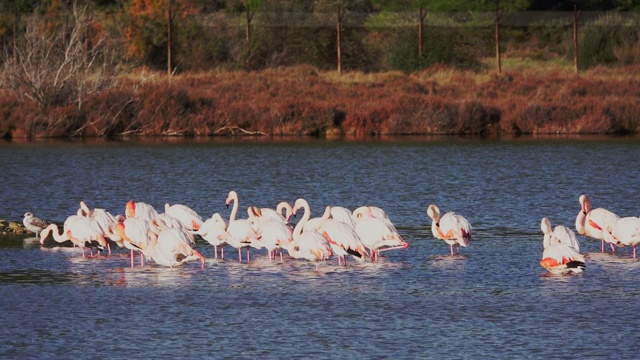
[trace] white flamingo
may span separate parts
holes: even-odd
[[[308,203],[303,199],[297,199],[293,208],[293,213],[297,212],[300,208],[304,208],[304,214],[300,221],[296,224],[293,234],[293,241],[287,245],[286,249],[290,255],[295,258],[303,258],[315,262],[315,269],[318,270],[319,261],[324,260],[328,260],[333,254],[331,246],[326,238],[315,229],[311,228],[303,231],[305,224],[309,221],[311,214]],[[327,220],[330,215],[330,211],[326,211],[325,213]]]
[[[119,247],[123,247],[123,243],[118,233],[114,230],[117,223],[123,221],[124,217],[120,215],[114,216],[105,209],[99,208],[90,209],[84,201],[80,201],[80,209],[84,215],[94,219],[100,226],[103,231],[103,235],[110,240],[115,242]],[[111,248],[109,243],[107,243],[108,252],[111,254]]]
[[[332,248],[333,253],[338,257],[338,265],[342,264],[346,265],[346,255],[352,255],[357,261],[362,262],[368,254],[364,245],[353,227],[345,223],[334,219],[330,218],[322,222],[318,230],[328,241]]]
[[[107,247],[107,242],[103,235],[103,232],[99,225],[92,219],[79,215],[72,215],[65,220],[62,233],[59,232],[59,227],[55,224],[51,224],[40,233],[40,243],[43,244],[50,232],[56,242],[61,243],[70,240],[76,246],[80,247],[82,251],[82,256],[85,257],[84,249],[88,247],[91,252],[90,256],[93,257],[93,248],[96,248],[100,251]]]
[[[586,195],[582,194],[579,198],[581,209],[576,218],[575,226],[578,233],[585,236],[601,240],[601,252],[604,253],[605,243],[604,233],[606,232],[611,233],[614,224],[619,220],[619,216],[608,210],[601,208],[592,209],[590,198]],[[612,242],[610,244],[612,251],[615,252],[615,248]]]
[[[116,230],[123,240],[124,247],[130,250],[131,263],[131,267],[134,268],[134,251],[138,251],[140,254],[140,266],[144,266],[144,256],[148,256],[145,252],[151,243],[151,240],[157,236],[151,229],[149,222],[139,218],[131,217],[133,218],[128,218],[116,225]]]
[[[156,211],[154,207],[146,203],[142,202],[136,202],[131,200],[126,203],[125,212],[126,218],[135,217],[140,218],[148,222],[150,222],[160,214]]]
[[[177,204],[171,205],[169,203],[165,203],[165,213],[173,217],[182,223],[182,224],[188,231],[194,232],[200,229],[204,222],[201,216],[195,211],[191,208],[185,205],[181,204]]]
[[[576,252],[580,252],[580,246],[577,238],[574,232],[569,228],[561,225],[557,225],[553,230],[549,219],[545,217],[541,222],[541,229],[544,235],[543,244],[545,248],[553,243],[558,242],[565,244],[573,248]]]
[[[161,218],[156,218],[151,222],[157,229],[158,237],[153,237],[146,251],[157,264],[170,267],[178,266],[193,261],[201,261],[201,268],[204,268],[205,260],[204,256],[191,246],[191,240],[188,232],[181,228],[168,226]]]
[[[472,237],[472,227],[466,218],[453,212],[449,212],[441,216],[440,214],[440,210],[437,206],[432,204],[427,209],[427,214],[432,220],[432,233],[435,238],[445,241],[450,247],[451,255],[454,255],[453,246],[458,245],[458,254],[460,251],[460,247],[467,247]]]
[[[369,249],[372,261],[378,261],[379,253],[382,252],[397,249],[402,249],[406,248],[410,245],[406,242],[405,242],[394,226],[382,219],[373,217],[374,218],[363,218],[356,222],[355,230],[364,245]]]
[[[633,249],[633,258],[636,259],[636,248],[640,242],[640,218],[636,217],[622,217],[613,226],[611,233],[605,232],[604,235],[606,241],[612,244],[616,244],[620,246],[631,246]]]
[[[239,261],[242,262],[242,248],[246,248],[247,258],[248,263],[250,260],[250,251],[249,247],[261,248],[259,231],[260,225],[260,220],[254,216],[247,219],[236,219],[236,215],[238,211],[239,203],[238,194],[232,190],[229,193],[225,203],[227,207],[232,203],[234,204],[229,218],[227,230],[225,238],[226,243],[238,249],[239,257]]]
[[[564,274],[579,273],[583,271],[585,267],[585,257],[576,250],[572,245],[573,241],[569,238],[561,239],[555,236],[555,230],[552,234],[550,222],[547,218],[543,218],[541,222],[541,228],[544,234],[543,243],[544,250],[542,255],[541,266],[546,269],[551,273],[556,274]],[[563,230],[560,234],[567,234]]]
[[[217,260],[218,256],[218,247],[221,246],[221,258],[224,259],[225,234],[227,230],[227,223],[222,217],[219,213],[214,213],[211,218],[207,219],[202,226],[196,233],[202,237],[207,242],[214,247],[214,256]]]

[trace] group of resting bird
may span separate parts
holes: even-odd
[[[227,207],[233,205],[228,221],[217,212],[205,220],[188,206],[180,204],[165,204],[164,213],[160,213],[147,203],[132,201],[126,203],[124,215],[113,215],[104,209],[96,208],[92,209],[82,200],[76,214],[70,216],[65,220],[61,233],[59,226],[36,217],[30,212],[25,213],[23,221],[26,228],[36,234],[42,245],[51,233],[54,240],[59,243],[68,241],[81,248],[83,258],[87,248],[94,257],[94,250],[111,252],[111,243],[130,250],[132,268],[135,264],[135,254],[139,252],[141,267],[147,258],[160,265],[172,267],[191,261],[200,261],[204,268],[205,257],[194,248],[196,235],[213,246],[214,258],[218,258],[218,247],[221,251],[219,256],[224,260],[224,247],[228,245],[237,249],[239,262],[243,262],[243,248],[246,253],[246,261],[250,262],[250,249],[266,248],[270,262],[279,254],[282,263],[284,250],[293,258],[313,261],[317,270],[319,262],[337,257],[339,265],[345,265],[348,255],[361,262],[366,260],[377,261],[381,253],[389,250],[406,248],[410,245],[404,241],[387,215],[381,208],[373,206],[362,206],[353,211],[339,206],[326,206],[322,216],[312,218],[309,203],[300,197],[292,205],[287,202],[280,202],[275,209],[251,206],[247,207],[247,218],[237,218],[239,207],[238,193],[230,190],[225,203]],[[445,237],[452,247],[459,232],[446,228],[433,229],[433,233]],[[429,211],[435,222],[440,221],[445,226],[456,219],[449,219],[454,215],[446,214],[440,220],[439,209],[434,204]],[[466,222],[461,246],[466,246],[470,238],[471,226]],[[290,222],[292,217],[299,217],[300,212],[304,212],[294,228]]]
[[[601,241],[601,251],[605,252],[605,243],[609,243],[612,251],[616,252],[615,245],[620,247],[629,246],[633,247],[633,258],[636,259],[636,248],[640,241],[640,218],[631,216],[621,218],[613,212],[603,208],[592,209],[590,197],[583,194],[578,197],[581,208],[576,218],[575,225],[578,234],[597,239]],[[543,244],[544,249],[542,259],[539,264],[553,274],[563,274],[580,273],[585,269],[585,256],[580,253],[580,246],[576,236],[572,229],[558,224],[552,231],[550,220],[544,217],[540,225],[544,235]]]
[[[140,252],[140,265],[144,265],[144,259],[150,259],[160,265],[172,267],[191,261],[200,261],[204,268],[205,257],[194,248],[196,235],[213,246],[214,258],[224,257],[224,247],[228,245],[238,250],[238,261],[243,262],[243,248],[246,253],[246,261],[250,262],[250,249],[266,249],[270,262],[279,254],[281,263],[285,249],[291,258],[313,261],[317,270],[319,262],[337,257],[339,265],[346,265],[347,256],[351,256],[358,261],[378,261],[381,252],[405,248],[409,247],[383,209],[375,206],[361,206],[352,211],[341,206],[326,206],[321,217],[312,217],[309,203],[300,197],[292,205],[285,201],[278,203],[275,209],[251,206],[247,207],[247,218],[238,218],[239,200],[237,191],[230,191],[225,202],[227,207],[233,206],[229,217],[226,221],[217,211],[206,221],[192,209],[182,204],[165,204],[164,213],[160,213],[147,203],[131,201],[126,203],[125,214],[114,216],[104,209],[97,208],[91,209],[82,201],[76,214],[67,218],[60,233],[58,226],[33,216],[31,212],[25,213],[23,223],[28,230],[35,232],[43,245],[50,233],[57,242],[69,241],[82,249],[83,257],[87,247],[93,257],[93,249],[111,251],[110,242],[130,250],[132,268],[135,253]],[[575,228],[579,234],[601,240],[603,253],[607,242],[615,253],[615,245],[633,247],[633,257],[636,258],[636,247],[640,242],[640,217],[620,217],[603,208],[592,209],[589,197],[581,194],[579,200],[581,207],[576,219]],[[560,224],[552,229],[550,220],[545,217],[541,222],[544,249],[540,265],[553,274],[579,273],[585,269],[585,255],[580,253],[580,245],[573,230]],[[472,227],[467,219],[453,212],[441,215],[439,207],[432,204],[427,207],[427,214],[432,220],[431,228],[433,236],[447,243],[453,256],[455,247],[467,247],[472,237]],[[303,214],[294,226],[290,223],[291,217],[298,217],[301,210]]]

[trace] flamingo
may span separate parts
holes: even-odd
[[[304,208],[304,214],[300,221],[296,224],[293,234],[293,241],[286,246],[288,253],[295,258],[304,258],[315,263],[315,268],[318,272],[318,265],[320,260],[328,260],[333,254],[331,246],[326,238],[315,229],[303,230],[305,224],[309,221],[311,213],[308,203],[303,199],[297,199],[294,205],[293,212],[295,213],[299,208]],[[330,211],[325,212],[327,219],[330,215]]]
[[[541,228],[544,234],[543,245],[545,248],[555,242],[559,242],[565,244],[570,247],[574,249],[576,252],[580,252],[580,246],[577,238],[574,232],[569,228],[561,225],[557,225],[553,230],[549,219],[545,217],[541,222]]]
[[[194,237],[195,232],[189,229],[178,219],[166,213],[162,213],[157,216],[151,220],[150,224],[157,223],[159,219],[164,223],[163,227],[176,228],[186,233],[189,240],[191,244],[195,244],[195,235]],[[152,231],[154,230],[152,227]]]
[[[338,206],[332,206],[330,209],[332,218],[345,223],[353,227],[355,227],[355,223],[353,219],[352,212],[348,209],[344,207]]]
[[[149,222],[156,218],[159,214],[154,207],[146,203],[142,202],[136,202],[131,200],[126,203],[125,213],[127,218],[134,217],[140,218],[148,222]]]
[[[276,250],[284,248],[293,241],[292,229],[282,221],[278,219],[269,218],[260,220],[260,242],[268,251],[269,261],[272,261],[276,254]],[[283,261],[282,252],[280,252],[280,256],[281,264]]]
[[[192,232],[194,232],[200,229],[204,222],[201,216],[195,211],[189,207],[185,205],[181,204],[177,204],[171,205],[167,202],[165,205],[165,213],[175,218],[183,224],[185,228]]]
[[[555,229],[552,234],[550,222],[547,218],[543,218],[541,222],[541,228],[544,234],[543,243],[544,250],[540,263],[543,268],[547,269],[550,273],[557,274],[564,274],[579,273],[583,271],[585,267],[585,257],[574,248],[570,237],[562,239],[555,236]],[[560,234],[567,234],[563,230]]]
[[[134,251],[138,251],[140,254],[140,266],[144,266],[144,260],[143,256],[149,256],[143,253],[150,244],[152,239],[157,235],[152,232],[150,227],[150,223],[142,219],[132,217],[124,220],[124,221],[117,224],[115,229],[123,240],[124,247],[130,250],[131,262],[131,267],[134,268]]]
[[[451,255],[454,255],[453,246],[457,244],[458,246],[458,254],[460,251],[460,247],[467,247],[472,236],[472,227],[466,218],[453,212],[449,212],[440,217],[440,209],[435,205],[433,204],[428,206],[427,211],[428,216],[432,219],[432,233],[435,238],[443,240],[450,246]]]
[[[577,231],[579,234],[601,240],[601,252],[604,253],[605,243],[604,233],[607,232],[611,233],[613,225],[619,220],[619,216],[608,210],[601,208],[592,209],[590,198],[586,195],[583,194],[579,196],[579,202],[581,205],[581,209],[576,218],[575,226]],[[610,245],[613,253],[615,252],[615,248],[612,242]]]
[[[232,190],[229,193],[225,203],[227,207],[233,202],[233,205],[228,224],[226,235],[224,238],[226,239],[226,243],[238,249],[239,257],[239,261],[242,262],[242,254],[241,250],[243,247],[247,248],[247,262],[250,261],[250,252],[249,247],[261,248],[262,246],[259,242],[260,237],[259,233],[260,221],[257,217],[253,216],[246,219],[236,219],[239,205],[238,194]]]
[[[191,261],[201,261],[201,268],[204,268],[205,260],[204,256],[193,248],[190,243],[189,233],[180,228],[174,227],[170,227],[160,218],[156,218],[151,222],[158,230],[158,236],[152,238],[146,250],[150,258],[160,265],[172,267],[178,266]]]
[[[224,235],[227,229],[227,223],[222,217],[219,213],[214,213],[211,218],[204,221],[203,226],[195,233],[202,237],[206,241],[214,247],[214,255],[217,260],[218,257],[218,246],[222,246],[221,251],[221,258],[224,259]]]
[[[616,222],[612,229],[611,233],[605,232],[604,237],[606,241],[612,244],[615,243],[619,246],[633,246],[633,258],[636,259],[636,248],[639,243],[640,245],[640,218],[636,217],[623,217]]]
[[[346,255],[352,255],[357,261],[362,262],[368,254],[361,240],[353,227],[345,223],[335,219],[330,218],[322,222],[318,230],[328,241],[332,248],[333,253],[338,256],[338,264],[341,265],[341,260],[344,261],[344,265],[346,265]]]
[[[91,252],[90,256],[93,257],[93,249],[94,247],[101,251],[107,246],[106,240],[100,227],[93,219],[78,215],[72,215],[65,220],[62,233],[59,232],[59,227],[55,224],[51,224],[43,230],[40,235],[40,243],[43,244],[50,232],[56,242],[61,243],[70,240],[76,246],[80,247],[82,251],[82,256],[86,258],[84,250],[88,246]]]
[[[393,225],[382,219],[373,217],[375,218],[364,218],[358,221],[355,227],[355,230],[362,242],[370,251],[372,261],[378,260],[379,253],[385,251],[396,249],[402,249],[406,248],[410,245],[404,241]]]
[[[98,223],[103,231],[103,236],[115,242],[120,247],[124,247],[122,240],[119,235],[115,230],[115,227],[117,223],[123,220],[122,215],[114,216],[104,209],[98,208],[90,209],[84,201],[80,201],[80,210],[84,215],[93,219]],[[111,254],[111,248],[109,243],[107,243],[108,252]]]
[[[360,219],[367,218],[376,218],[388,220],[390,222],[389,218],[383,209],[376,206],[363,206],[356,208],[353,212],[353,217],[356,222]]]
[[[35,233],[36,237],[39,237],[41,232],[50,225],[50,223],[38,217],[34,216],[32,212],[26,212],[23,216],[23,224],[27,230]]]

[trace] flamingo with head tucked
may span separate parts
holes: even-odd
[[[545,217],[541,221],[541,229],[544,235],[543,241],[543,245],[545,248],[553,243],[558,242],[565,244],[570,247],[574,249],[576,252],[580,252],[580,246],[577,238],[574,232],[569,228],[561,225],[557,225],[553,230],[549,219]]]
[[[612,244],[616,244],[621,247],[626,246],[631,246],[633,249],[633,258],[636,259],[636,248],[640,243],[640,218],[636,217],[622,217],[613,225],[611,233],[605,232],[604,235],[604,240]]]
[[[126,204],[125,210],[125,214],[127,218],[134,217],[140,218],[148,222],[150,222],[160,214],[155,209],[155,208],[147,203],[130,200]]]
[[[435,238],[445,241],[450,247],[451,255],[454,254],[453,248],[454,244],[458,246],[458,252],[460,252],[460,247],[467,247],[472,237],[472,228],[468,220],[462,216],[453,212],[449,212],[441,216],[440,209],[434,204],[428,206],[427,211],[428,216],[432,219],[432,233]]]
[[[204,268],[205,260],[203,255],[191,246],[191,239],[188,232],[181,228],[168,226],[162,218],[157,218],[152,221],[152,226],[156,228],[154,231],[158,236],[152,237],[146,251],[150,258],[160,265],[171,267],[178,266],[191,261],[201,261],[201,268]]]
[[[563,237],[568,233],[564,231],[558,232],[559,237],[556,236],[555,229],[552,233],[550,222],[547,218],[543,218],[541,222],[541,228],[544,234],[543,243],[544,250],[540,263],[543,268],[547,269],[550,273],[557,274],[566,274],[579,273],[583,271],[585,267],[585,257],[574,248],[575,244],[571,236]]]
[[[138,251],[140,254],[140,266],[144,266],[144,256],[148,256],[145,252],[151,243],[152,239],[157,236],[152,230],[149,222],[139,218],[131,217],[133,218],[128,218],[116,225],[115,229],[123,240],[124,247],[130,250],[131,263],[131,267],[134,268],[134,251]]]
[[[207,242],[214,247],[214,256],[217,260],[218,256],[218,247],[221,246],[221,258],[224,259],[225,234],[227,230],[227,223],[222,217],[219,213],[214,213],[211,218],[204,221],[203,226],[195,233],[202,237]]]
[[[605,241],[604,233],[611,233],[614,224],[619,220],[619,216],[608,210],[603,208],[592,209],[590,198],[586,195],[582,194],[579,198],[581,209],[576,218],[575,226],[578,233],[585,236],[601,240],[601,252],[604,253]],[[612,251],[615,252],[615,248],[612,242],[610,244]]]
[[[181,222],[184,227],[191,232],[194,232],[200,229],[204,222],[202,218],[196,211],[189,207],[185,205],[181,204],[177,204],[171,205],[167,202],[165,205],[165,213],[171,216]]]
[[[331,218],[330,218],[322,222],[318,230],[328,241],[332,248],[333,253],[338,257],[338,265],[342,264],[346,265],[346,255],[352,255],[358,262],[363,262],[365,258],[369,255],[364,245],[353,227],[341,221]]]

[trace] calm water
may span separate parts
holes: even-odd
[[[316,215],[326,205],[356,206],[373,204],[384,208],[410,246],[407,250],[388,251],[379,263],[359,264],[351,260],[345,268],[332,261],[322,264],[318,273],[309,262],[286,259],[284,264],[268,262],[265,252],[253,251],[251,264],[239,264],[233,255],[227,260],[212,260],[213,250],[200,239],[197,248],[209,258],[203,271],[196,262],[173,270],[151,264],[131,269],[125,250],[96,259],[84,259],[72,247],[41,246],[29,236],[0,237],[0,312],[4,320],[0,330],[0,357],[39,358],[187,358],[496,358],[637,358],[640,334],[637,330],[640,307],[640,261],[631,260],[628,247],[614,254],[600,254],[600,242],[579,236],[583,251],[589,254],[586,272],[577,276],[547,276],[539,264],[542,251],[541,217],[572,228],[579,209],[578,195],[589,194],[595,207],[606,207],[622,216],[640,215],[638,190],[640,139],[521,140],[505,141],[407,138],[399,140],[360,142],[326,141],[207,141],[140,143],[136,142],[0,144],[3,164],[0,174],[0,218],[19,220],[25,211],[60,222],[77,210],[80,201],[121,214],[129,199],[150,203],[162,211],[165,202],[187,204],[207,219],[213,212],[230,215],[223,203],[230,189],[239,192],[243,218],[246,206],[274,207],[279,201],[305,197]],[[459,256],[449,257],[447,244],[432,238],[425,208],[432,203],[464,215],[474,225],[474,240]]]

